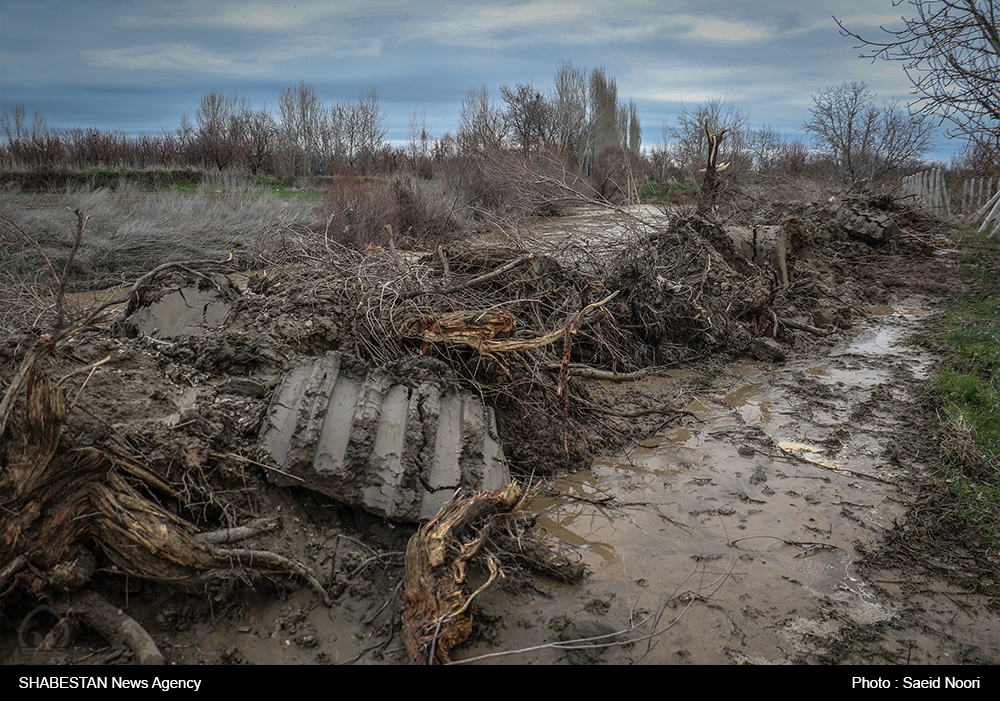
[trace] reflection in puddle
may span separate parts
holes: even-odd
[[[835,461],[820,457],[825,452],[821,449],[807,444],[792,442],[781,442],[776,444],[782,450],[796,455],[804,460],[823,466],[837,469],[838,465]]]
[[[871,329],[862,332],[856,339],[842,354],[847,355],[853,354],[872,355],[888,354],[901,335],[899,329],[889,328]]]
[[[221,328],[231,310],[231,299],[226,295],[225,290],[209,286],[191,286],[170,290],[159,299],[133,313],[129,320],[143,333],[156,338],[167,339],[185,335],[201,335],[210,330]]]
[[[729,393],[721,398],[724,403],[738,411],[745,422],[750,423],[756,422],[768,424],[771,420],[771,402],[761,398],[763,387],[759,384],[748,384],[739,390]]]
[[[683,426],[677,426],[667,429],[662,436],[663,440],[680,447],[684,447],[693,449],[699,447],[701,443],[701,438],[699,433]]]
[[[559,485],[561,497],[535,497],[531,503],[531,508],[539,513],[538,524],[551,535],[572,548],[585,550],[609,564],[615,562],[614,547],[611,542],[618,531],[605,503],[610,503],[610,495],[595,484],[592,470],[583,470],[563,480]]]

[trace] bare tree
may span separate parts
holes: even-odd
[[[196,132],[195,128],[187,114],[185,112],[181,117],[181,122],[175,133],[175,137],[182,148],[186,148],[191,143],[195,137]]]
[[[63,146],[63,140],[59,134],[48,129],[46,119],[39,110],[34,113],[30,129],[25,127],[24,120],[25,110],[23,105],[15,105],[0,116],[0,128],[8,138],[6,152],[12,168],[16,164],[21,167],[38,168],[53,167],[66,158],[66,152]]]
[[[434,141],[433,148],[433,159],[438,162],[447,160],[453,158],[459,154],[459,146],[457,137],[450,132],[445,132],[441,137]]]
[[[756,129],[747,131],[746,143],[748,152],[752,159],[754,172],[759,175],[765,175],[771,172],[782,158],[784,140],[777,130],[769,125],[761,125]]]
[[[240,125],[240,131],[243,136],[245,164],[252,174],[258,174],[271,166],[278,129],[276,121],[265,108],[255,112],[247,106],[237,115]]]
[[[25,126],[25,108],[23,104],[18,104],[5,108],[0,118],[0,128],[3,132],[7,140],[5,151],[6,161],[4,167],[13,170],[21,165],[20,161],[23,157],[23,147],[27,134]]]
[[[588,109],[587,76],[583,69],[574,68],[569,60],[559,63],[554,79],[553,89],[549,102],[553,111],[553,138],[560,149],[568,149],[578,158],[582,157],[587,140],[587,119]]]
[[[871,146],[876,118],[873,102],[874,96],[865,83],[854,82],[850,84],[845,83],[840,86],[826,88],[812,98],[814,102],[810,117],[804,124],[804,128],[824,150],[828,151],[837,161],[849,179],[854,180],[859,178],[861,153]]]
[[[746,126],[749,120],[749,114],[727,98],[714,98],[692,109],[683,106],[675,127],[664,125],[664,140],[669,146],[674,163],[684,174],[687,179],[698,180],[698,174],[705,166],[705,156],[710,146],[708,132],[719,134],[725,132],[725,139],[719,142],[718,163],[719,170],[729,170],[728,178],[739,177],[747,164],[746,147]]]
[[[872,41],[850,31],[836,18],[842,34],[857,39],[864,58],[901,61],[918,97],[915,103],[923,115],[933,114],[953,123],[949,135],[965,140],[969,148],[986,149],[1000,155],[1000,32],[998,28],[1000,10],[996,0],[906,0],[911,9],[911,18],[904,17],[902,29],[882,29],[885,41]],[[901,4],[902,0],[895,0],[893,6]]]
[[[665,182],[669,179],[673,179],[675,173],[676,165],[673,160],[670,145],[669,135],[670,131],[669,123],[666,119],[661,128],[661,140],[654,146],[650,150],[649,158],[655,178],[660,182]]]
[[[302,81],[297,87],[281,90],[279,94],[280,138],[282,149],[283,168],[286,175],[311,175],[321,168],[328,155],[323,148],[329,126],[327,110],[315,93],[313,86]]]
[[[429,161],[433,140],[424,110],[420,116],[414,111],[410,118],[408,125],[407,153],[412,161],[418,166]]]
[[[326,133],[326,141],[325,148],[330,154],[334,163],[341,165],[346,164],[352,159],[352,153],[356,150],[357,136],[357,126],[352,106],[349,102],[339,101],[330,107],[329,128]]]
[[[502,145],[504,133],[503,114],[491,102],[488,88],[485,84],[469,91],[463,100],[459,118],[458,139],[461,149],[466,152],[473,152],[483,150],[492,150]]]
[[[501,98],[507,106],[503,114],[507,131],[522,151],[523,156],[527,156],[533,146],[539,146],[547,139],[551,131],[552,113],[550,106],[542,94],[530,84],[518,84],[513,89],[505,85],[500,88]]]
[[[838,165],[841,176],[852,181],[863,178],[878,179],[893,169],[908,166],[919,160],[933,142],[934,125],[920,115],[910,115],[893,102],[880,107],[875,104],[875,96],[864,83],[855,82],[825,89],[813,96],[814,106],[804,128]]]
[[[780,157],[777,165],[786,175],[796,177],[806,174],[810,164],[810,151],[807,145],[801,141],[798,140],[794,142],[785,142],[782,147]]]
[[[129,154],[128,144],[129,138],[122,132],[102,131],[95,127],[86,128],[70,127],[63,132],[62,137],[71,163],[79,167],[141,167],[136,161],[134,154]]]
[[[932,120],[912,114],[895,100],[884,104],[880,112],[876,140],[873,151],[875,161],[872,171],[874,177],[879,177],[890,170],[910,167],[918,164],[925,153],[934,145],[936,125]]]
[[[355,116],[358,132],[358,156],[364,163],[374,164],[375,158],[383,143],[388,130],[386,119],[386,114],[380,107],[377,88],[373,86],[362,91],[355,109]]]
[[[196,115],[196,122],[198,126],[198,135],[219,140],[224,137],[228,129],[229,123],[235,113],[238,100],[238,95],[225,95],[221,90],[213,89],[201,98]]]
[[[243,148],[244,132],[240,113],[251,111],[250,102],[236,94],[226,95],[220,90],[214,89],[202,97],[196,115],[197,129],[189,146],[193,156],[205,164],[222,169],[236,164]]]
[[[642,139],[642,133],[640,121],[638,116],[637,107],[634,102],[630,100],[628,106],[628,146],[630,151],[634,154],[638,155],[640,151]]]
[[[26,111],[23,104],[16,104],[11,107],[5,108],[0,118],[0,127],[9,142],[13,142],[25,138],[26,134],[25,127],[25,115]]]

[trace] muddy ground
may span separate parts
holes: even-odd
[[[913,341],[933,324],[936,299],[959,290],[949,270],[946,229],[910,212],[890,210],[901,230],[881,241],[853,235],[828,205],[790,205],[759,213],[745,223],[781,224],[790,233],[790,285],[778,288],[717,236],[712,226],[651,223],[590,295],[588,282],[581,296],[592,303],[617,288],[624,292],[572,347],[572,360],[618,374],[644,373],[628,382],[546,374],[538,348],[515,357],[390,338],[382,325],[362,327],[386,302],[357,307],[360,293],[338,269],[294,268],[225,276],[172,271],[158,278],[113,318],[85,326],[38,359],[37,368],[62,385],[72,406],[59,437],[58,454],[98,445],[128,455],[166,481],[169,491],[131,481],[146,498],[201,533],[266,519],[266,529],[242,546],[292,559],[315,573],[323,592],[294,571],[237,561],[172,582],[137,575],[130,562],[89,534],[71,543],[93,560],[92,570],[72,584],[37,563],[3,575],[2,657],[9,664],[134,664],[135,651],[79,625],[43,653],[35,648],[80,590],[95,591],[147,630],[166,662],[180,664],[405,663],[397,599],[406,544],[418,525],[382,518],[303,486],[278,486],[280,467],[261,449],[260,437],[276,385],[291,358],[337,351],[374,364],[390,354],[436,353],[496,408],[497,430],[513,475],[530,490],[525,520],[586,570],[580,582],[558,581],[496,550],[506,576],[476,597],[472,636],[451,652],[455,662],[571,664],[1000,663],[1000,611],[988,573],[997,570],[954,518],[926,519],[941,493],[923,386],[934,369],[935,355]],[[573,271],[594,256],[551,232],[532,238],[531,294],[546,299],[579,283]],[[404,263],[452,276],[481,274],[526,252],[509,244],[478,255],[461,248],[443,273],[434,255]],[[7,339],[0,350],[5,390],[37,338],[37,331]],[[558,304],[527,324],[552,328]],[[533,396],[540,376],[564,393]],[[523,390],[503,388],[503,378],[535,380]],[[473,568],[469,590],[485,582],[485,570]],[[400,266],[379,249],[381,271]],[[518,375],[524,357],[534,359],[532,374]]]

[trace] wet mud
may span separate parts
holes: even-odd
[[[927,299],[910,299],[872,309],[870,320],[828,350],[779,365],[741,363],[722,369],[710,387],[691,394],[684,425],[670,427],[622,454],[601,456],[591,468],[554,483],[550,496],[536,500],[540,524],[576,549],[591,573],[582,590],[550,589],[512,609],[500,594],[481,604],[486,615],[495,613],[512,639],[471,645],[466,652],[471,659],[501,647],[527,647],[558,638],[549,630],[573,621],[598,620],[644,641],[628,648],[609,646],[599,659],[607,663],[684,664],[908,663],[927,664],[1000,661],[1000,619],[986,609],[986,600],[943,581],[923,581],[920,599],[902,593],[902,584],[921,580],[914,572],[859,572],[859,562],[912,505],[911,478],[924,468],[900,450],[913,442],[907,407],[914,407],[933,359],[905,341],[916,325],[930,313]],[[550,663],[577,661],[564,649],[525,653],[530,659]],[[687,374],[679,371],[674,379],[649,380],[662,395],[676,396]],[[864,630],[865,644],[851,639]]]
[[[932,311],[927,299],[913,298],[871,309],[870,319],[822,351],[777,365],[746,361],[716,368],[710,386],[691,386],[703,368],[665,372],[628,390],[606,382],[595,392],[635,392],[666,398],[682,397],[685,419],[619,452],[599,456],[590,468],[546,483],[531,505],[539,525],[586,565],[588,576],[579,587],[536,576],[519,577],[479,595],[473,639],[453,652],[455,662],[571,664],[787,664],[878,660],[927,664],[1000,660],[1000,622],[979,599],[944,582],[926,581],[918,598],[902,588],[914,572],[860,573],[858,564],[912,504],[907,485],[919,464],[898,451],[911,427],[905,418],[934,359],[905,340]],[[380,575],[349,577],[371,554],[337,537],[342,524],[331,519],[322,497],[289,493],[284,504],[287,516],[300,523],[293,546],[339,554],[325,561],[340,595],[333,609],[324,608],[307,588],[281,587],[216,603],[215,620],[190,621],[196,603],[172,600],[163,605],[144,601],[142,588],[132,594],[133,615],[147,608],[149,619],[173,630],[162,646],[169,659],[179,664],[309,664],[398,661],[401,650],[388,634],[393,622],[391,595],[401,573],[398,558],[375,564]],[[602,644],[627,636],[639,642],[576,650],[565,642],[590,637]],[[71,650],[70,659],[80,660],[104,646],[97,640]],[[366,530],[391,539],[392,527],[373,517]],[[858,631],[867,631],[864,644],[851,641]],[[8,660],[17,662],[18,652],[7,647]]]

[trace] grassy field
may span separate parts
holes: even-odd
[[[185,178],[167,171],[163,178],[131,178],[127,172],[101,179],[105,187],[94,187],[95,181],[61,183],[58,187],[32,190],[20,183],[0,189],[0,304],[6,311],[0,320],[0,333],[43,324],[52,315],[52,299],[58,286],[55,271],[67,271],[68,290],[101,289],[130,282],[143,273],[167,262],[226,259],[232,252],[231,270],[283,265],[315,253],[318,209],[324,194],[307,183],[292,188],[266,179],[207,173]],[[78,222],[75,210],[87,218],[78,246],[74,245]]]
[[[77,171],[0,172],[0,188],[27,194],[46,194],[84,190],[104,190],[115,191],[124,189],[135,192],[156,193],[172,192],[186,194],[197,194],[203,192],[265,192],[282,196],[320,200],[328,185],[322,177],[302,178],[290,183],[274,176],[242,174],[225,171],[205,171],[189,169],[109,170],[98,169]]]
[[[962,517],[981,531],[988,542],[995,547],[1000,546],[1000,245],[981,234],[969,231],[961,235],[962,259],[959,268],[966,285],[966,294],[949,299],[946,303],[945,326],[942,338],[949,354],[936,381],[940,420],[945,424],[942,443],[944,475],[957,495]]]
[[[0,194],[0,209],[51,254],[54,263],[64,262],[75,227],[74,209],[90,217],[75,261],[74,278],[98,277],[134,269],[147,269],[167,260],[224,258],[231,248],[247,264],[281,240],[281,233],[299,232],[316,226],[316,205],[321,196],[318,192],[291,191],[252,178],[202,174],[196,179],[150,187],[150,182],[123,177],[111,187],[70,186],[41,193],[12,190]]]

